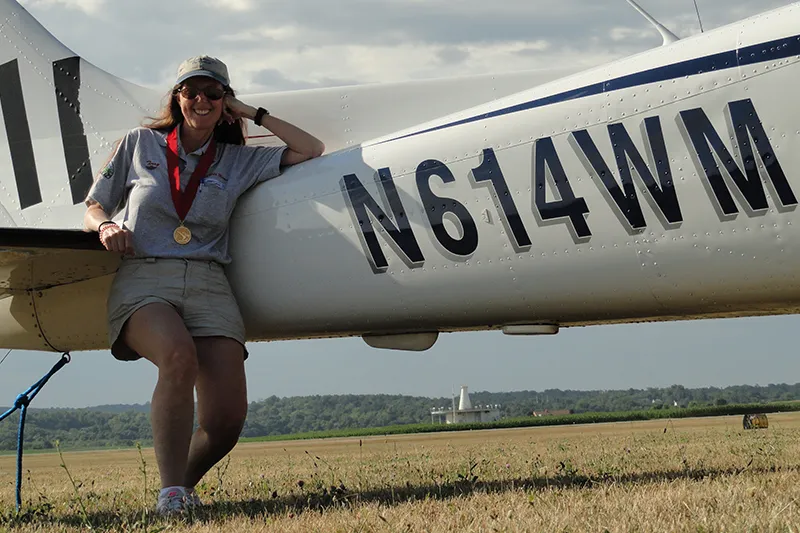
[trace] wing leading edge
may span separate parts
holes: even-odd
[[[96,235],[74,230],[57,230],[21,228],[0,228],[0,317],[0,335],[9,339],[8,348],[44,350],[81,349],[102,348],[107,343],[105,319],[108,289],[121,260],[119,255],[105,251],[97,240]]]

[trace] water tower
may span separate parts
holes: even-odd
[[[451,409],[440,408],[436,409],[431,409],[431,417],[432,423],[441,422],[443,417],[445,423],[449,424],[458,423],[472,423],[491,422],[500,419],[500,405],[495,405],[479,406],[473,407],[469,395],[467,385],[462,385],[457,410],[456,407],[455,397],[453,396]]]

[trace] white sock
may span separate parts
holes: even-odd
[[[184,487],[180,486],[173,486],[169,487],[166,487],[161,489],[159,496],[160,497],[165,497],[170,493],[168,492],[176,491],[185,496],[186,492],[186,491]]]

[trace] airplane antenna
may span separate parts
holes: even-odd
[[[2,365],[2,364],[13,350],[14,349],[9,349],[2,359],[0,359],[0,365]]]
[[[680,39],[668,29],[661,24],[641,7],[633,0],[627,0],[630,5],[635,9],[649,22],[654,26],[661,35],[663,40],[662,47],[678,41]]]
[[[703,27],[701,18],[697,1],[698,0],[694,0],[694,4],[695,6],[701,33],[703,33]]]

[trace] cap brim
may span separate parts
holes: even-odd
[[[207,70],[197,70],[195,71],[189,72],[179,77],[176,81],[176,85],[181,83],[186,80],[193,77],[208,77],[213,79],[219,82],[224,86],[228,86],[229,82],[221,76],[217,74]]]

